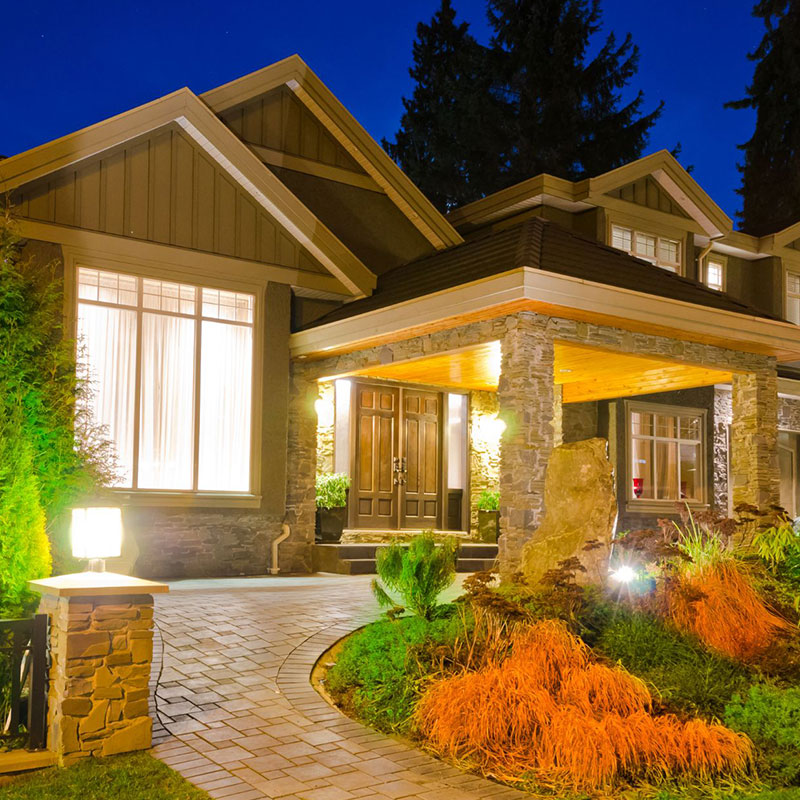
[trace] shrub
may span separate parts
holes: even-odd
[[[333,473],[316,476],[316,504],[318,508],[324,508],[328,509],[345,507],[347,503],[347,491],[350,486],[350,477],[344,473]]]
[[[483,490],[479,496],[477,503],[477,509],[484,511],[499,511],[499,492],[497,491]]]
[[[664,625],[660,620],[643,613],[633,613],[619,610],[603,627],[594,645],[597,651],[611,660],[619,663],[631,672],[654,686],[663,704],[677,710],[702,713],[711,716],[722,716],[725,706],[736,692],[745,690],[751,679],[750,670],[740,663],[709,651],[698,641]]]
[[[411,612],[427,620],[432,618],[436,610],[438,595],[452,583],[455,577],[458,543],[455,537],[448,537],[438,547],[433,531],[423,531],[420,535],[413,538],[407,547],[394,543],[379,551],[376,560],[376,569],[382,585],[377,579],[372,582],[373,590],[380,606],[393,606],[395,602],[388,592],[397,593]]]
[[[563,623],[549,619],[535,624],[516,638],[512,655],[496,665],[435,682],[422,698],[416,711],[419,729],[435,752],[476,763],[493,776],[518,779],[527,773],[542,781],[586,791],[609,787],[621,779],[652,778],[686,774],[705,780],[719,775],[743,773],[751,764],[752,748],[749,739],[726,728],[697,719],[684,722],[672,715],[652,715],[650,696],[643,682],[623,670],[594,663],[586,646],[568,632]]]
[[[450,646],[461,630],[461,622],[455,617],[438,619],[431,622],[416,616],[393,620],[383,620],[367,626],[347,640],[335,664],[329,671],[326,678],[326,687],[337,702],[366,723],[385,732],[408,732],[421,685],[425,677],[433,671],[437,648]]]
[[[800,760],[797,755],[800,750],[800,688],[780,689],[771,685],[759,684],[750,687],[746,695],[736,695],[725,708],[724,721],[729,727],[747,734],[758,746],[770,772],[783,783],[796,784],[800,781]]]

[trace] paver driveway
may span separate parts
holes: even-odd
[[[318,658],[336,640],[379,614],[369,589],[369,577],[317,576],[177,582],[171,585],[171,593],[157,598],[156,618],[158,626],[154,671],[156,724],[154,729],[155,755],[216,798],[235,800],[279,798],[286,800],[346,800],[350,798],[423,798],[427,800],[476,800],[480,798],[524,798],[525,794],[461,772],[392,738],[381,735],[349,719],[330,707],[309,684],[310,670]]]

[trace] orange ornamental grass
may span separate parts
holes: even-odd
[[[515,637],[513,653],[501,663],[434,682],[418,704],[416,720],[431,749],[445,756],[470,761],[488,773],[504,779],[517,779],[528,773],[543,781],[587,791],[607,787],[619,779],[652,778],[686,773],[703,778],[746,771],[752,762],[752,746],[748,738],[722,727],[699,720],[684,722],[672,715],[654,716],[649,692],[641,681],[619,668],[611,668],[591,661],[589,649],[557,620],[538,622]]]
[[[737,562],[731,558],[700,567],[695,565],[683,569],[667,593],[669,613],[677,627],[695,634],[708,646],[731,657],[745,661],[751,661],[759,656],[775,641],[776,637],[790,629],[790,624],[767,607]]]

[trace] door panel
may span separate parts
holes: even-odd
[[[356,398],[356,438],[354,452],[354,471],[353,526],[364,528],[391,529],[398,526],[398,504],[396,487],[394,483],[394,460],[397,454],[397,417],[399,406],[399,392],[397,388],[356,384],[354,388]]]
[[[402,527],[415,528],[442,528],[441,475],[441,395],[437,393],[403,389],[402,441],[406,471],[404,484],[400,486],[402,499],[400,506]]]

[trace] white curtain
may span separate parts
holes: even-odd
[[[128,487],[132,486],[133,463],[135,380],[136,362],[136,311],[80,303],[78,310],[78,332],[81,360],[87,370],[92,391],[91,408],[95,422],[105,427],[106,435],[115,445],[118,462],[118,486]]]
[[[234,491],[248,491],[250,487],[250,444],[252,381],[252,328],[203,320],[201,342],[201,384],[198,489],[203,490]]]
[[[193,468],[193,428],[195,323],[192,319],[145,313],[142,316],[142,340],[138,487],[144,489],[164,489],[183,490],[192,488]]]

